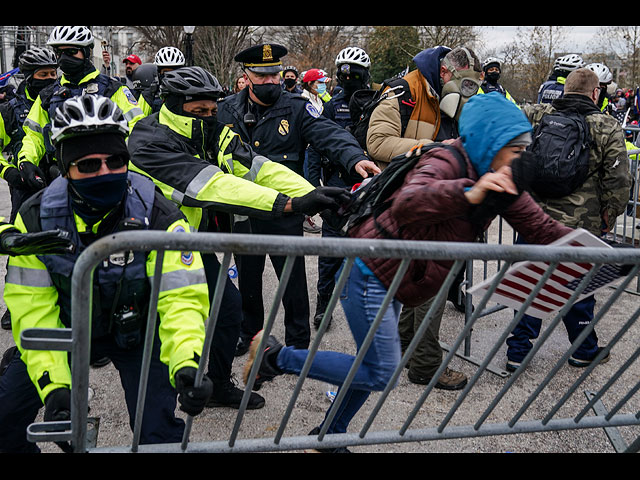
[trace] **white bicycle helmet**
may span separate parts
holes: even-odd
[[[482,67],[484,71],[485,70],[491,65],[497,66],[500,70],[501,68],[501,62],[498,58],[494,57],[488,57],[483,63]]]
[[[555,61],[554,68],[558,70],[572,71],[576,70],[585,66],[585,63],[581,56],[574,54],[571,54],[560,57]]]
[[[71,45],[79,47],[93,47],[94,43],[94,38],[90,29],[85,26],[56,26],[51,33],[47,42],[47,45],[54,46],[67,45]]]
[[[356,64],[368,69],[371,65],[371,60],[367,53],[362,49],[358,47],[347,47],[340,51],[335,60],[335,64],[338,68],[342,64]]]
[[[51,139],[55,144],[72,137],[89,134],[113,132],[128,135],[129,127],[121,109],[110,99],[101,95],[89,94],[83,94],[64,101],[56,110],[51,122]]]
[[[598,77],[601,84],[607,84],[611,82],[613,78],[612,74],[609,68],[605,65],[601,63],[591,63],[585,67],[595,72]]]
[[[159,50],[158,51],[155,56],[154,62],[159,68],[166,67],[180,67],[185,65],[185,59],[184,55],[178,48],[169,46],[170,47],[164,47]]]

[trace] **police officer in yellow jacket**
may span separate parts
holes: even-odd
[[[160,88],[164,103],[159,111],[139,121],[128,138],[131,161],[130,169],[151,177],[167,198],[179,205],[192,227],[202,231],[230,231],[230,216],[237,214],[266,219],[280,218],[294,212],[314,214],[326,208],[338,208],[332,195],[345,195],[344,189],[324,187],[316,189],[307,181],[283,165],[256,154],[230,129],[216,120],[217,101],[223,92],[221,85],[211,73],[199,67],[183,67],[164,74]],[[239,293],[234,284],[227,278],[220,315],[217,321],[209,357],[209,370],[206,375],[213,380],[214,386],[210,406],[240,407],[243,392],[231,382],[231,371],[242,318]],[[202,254],[211,297],[212,296],[220,265],[214,254]],[[246,408],[255,409],[264,406],[265,400],[253,391]]]
[[[18,165],[25,185],[35,191],[45,186],[45,176],[39,164],[46,155],[53,156],[54,150],[50,140],[50,119],[58,105],[66,99],[83,93],[96,94],[108,97],[120,107],[131,129],[144,114],[131,91],[117,79],[100,73],[91,61],[91,53],[94,43],[94,37],[87,26],[56,26],[51,33],[47,44],[53,48],[58,60],[58,65],[63,74],[55,84],[44,89],[37,98],[24,124],[25,135],[22,148],[18,155]]]
[[[129,157],[125,141],[128,127],[121,110],[109,99],[98,95],[83,95],[68,100],[58,109],[52,121],[52,134],[61,173],[50,185],[33,196],[21,208],[14,226],[23,233],[58,228],[68,231],[77,248],[73,254],[11,256],[4,298],[11,311],[16,348],[0,380],[0,451],[35,452],[39,448],[26,440],[26,429],[43,405],[45,422],[69,419],[71,378],[69,359],[66,352],[26,350],[21,347],[20,332],[28,328],[70,328],[70,278],[77,256],[96,239],[129,228],[184,232],[190,229],[183,214],[160,194],[149,179],[126,170]],[[208,294],[201,258],[197,252],[166,252],[162,269],[163,278],[157,308],[159,320],[152,355],[148,394],[141,431],[141,443],[180,442],[185,423],[175,416],[176,396],[181,409],[191,415],[200,414],[211,393],[211,382],[205,379],[200,387],[194,387],[195,375],[204,343],[204,328],[209,306]],[[119,373],[132,426],[135,412],[143,346],[143,330],[150,299],[150,278],[154,273],[156,253],[135,251],[111,258],[97,267],[94,276],[91,357],[109,356]],[[127,316],[127,329],[122,326],[125,312]]]

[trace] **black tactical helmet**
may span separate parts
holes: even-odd
[[[142,90],[149,87],[153,84],[158,82],[157,64],[149,63],[145,63],[136,68],[132,75],[133,88],[137,90]]]

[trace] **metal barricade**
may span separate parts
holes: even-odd
[[[71,441],[74,452],[266,452],[349,446],[380,445],[589,429],[605,429],[617,451],[639,451],[640,437],[634,427],[640,426],[640,400],[636,394],[640,384],[636,360],[640,352],[634,339],[631,353],[627,353],[629,338],[638,338],[639,305],[621,308],[628,284],[640,270],[640,252],[635,249],[576,248],[528,245],[500,245],[455,243],[243,235],[239,234],[188,234],[144,231],[121,233],[96,241],[79,256],[72,277],[72,329],[52,331],[26,330],[21,337],[24,348],[65,350],[72,352],[72,409],[70,422],[34,423],[28,429],[29,440],[38,442]],[[205,344],[196,382],[202,379],[221,301],[224,282],[233,254],[268,254],[286,256],[286,262],[265,323],[265,339],[272,330],[295,257],[323,256],[346,258],[321,325],[312,340],[305,366],[297,379],[276,433],[245,439],[241,434],[249,396],[256,376],[260,355],[255,363],[233,426],[221,441],[192,441],[192,424],[203,419],[188,417],[182,443],[140,445],[141,414],[136,414],[131,445],[96,446],[91,440],[93,421],[88,416],[88,403],[91,300],[91,286],[95,267],[111,254],[126,251],[158,251],[147,327],[137,412],[144,410],[147,371],[150,360],[163,258],[165,250],[213,252],[222,256],[220,273],[206,326]],[[454,264],[430,309],[384,391],[378,393],[363,410],[366,416],[353,433],[309,435],[299,431],[284,435],[296,411],[298,398],[310,382],[306,375],[325,335],[332,312],[337,310],[339,296],[356,257],[401,258],[399,270],[389,289],[381,310],[390,302],[411,259],[452,260]],[[567,305],[547,323],[533,349],[516,372],[505,377],[484,375],[503,347],[506,339],[523,314],[510,312],[497,329],[481,322],[492,289],[474,303],[475,309],[462,324],[437,373],[402,415],[394,408],[390,415],[386,405],[399,397],[405,403],[410,396],[397,385],[421,335],[426,331],[437,305],[444,301],[457,272],[472,260],[500,262],[493,288],[513,264],[527,260],[546,263],[547,269],[525,303],[526,307],[561,262],[574,262],[595,265],[583,279]],[[547,362],[549,370],[542,374],[537,366],[537,387],[529,386],[534,355],[539,355],[566,311],[603,264],[633,265],[631,273],[606,292],[594,319],[573,344]],[[490,329],[492,338],[477,346],[480,361],[463,389],[444,400],[433,392],[440,374],[448,367],[473,329]],[[597,361],[580,371],[566,367],[568,359],[593,327],[607,323],[608,339],[603,355],[625,344],[625,354],[596,367]],[[349,386],[382,317],[379,313],[354,361],[344,385]],[[341,389],[332,404],[329,419],[342,402],[346,388]],[[392,428],[373,429],[374,423],[382,418],[393,422]],[[626,439],[617,433],[620,427],[631,427]],[[555,381],[562,374],[566,384],[557,385]],[[607,412],[604,401],[614,406]],[[577,391],[583,386],[586,398]]]

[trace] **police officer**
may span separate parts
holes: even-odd
[[[597,105],[603,113],[612,114],[612,108],[607,91],[613,80],[613,76],[609,68],[605,64],[596,62],[586,65],[586,67],[594,72],[598,76],[600,89]]]
[[[370,87],[370,74],[371,60],[366,51],[358,47],[349,46],[339,52],[335,60],[338,84],[342,88],[325,105],[322,115],[330,119],[345,129],[349,128],[353,123],[349,107],[350,100],[354,92]],[[314,185],[326,185],[351,189],[353,185],[361,180],[358,175],[352,175],[341,166],[318,154],[313,148],[308,148],[308,157],[309,181]],[[316,307],[313,321],[314,327],[318,328],[321,322],[335,284],[335,276],[342,263],[342,259],[334,257],[318,257],[318,273]],[[322,223],[322,237],[335,237],[340,236],[331,226],[329,220]]]
[[[554,99],[563,97],[564,85],[566,81],[566,77],[573,71],[585,66],[585,63],[581,56],[574,54],[570,54],[555,59],[553,70],[547,81],[541,85],[538,92],[537,103],[552,103]]]
[[[0,148],[7,157],[0,160],[0,176],[8,182],[11,201],[11,210],[9,221],[13,221],[21,204],[33,191],[26,188],[16,164],[17,155],[21,147],[24,135],[23,124],[28,114],[30,109],[41,90],[56,81],[57,75],[57,60],[51,50],[36,47],[29,49],[21,54],[18,63],[20,71],[24,76],[24,80],[18,85],[15,95],[7,102],[0,105]],[[11,328],[10,311],[6,310],[0,321],[1,327],[7,330]],[[51,177],[49,170],[45,169],[50,179]]]
[[[0,380],[0,451],[37,452],[39,448],[26,440],[26,428],[45,404],[44,421],[68,420],[70,412],[71,377],[68,356],[65,352],[23,350],[19,333],[26,328],[70,328],[71,273],[79,254],[96,239],[130,228],[183,232],[190,229],[182,213],[159,193],[149,179],[127,171],[128,153],[125,140],[129,128],[121,110],[109,98],[87,94],[67,100],[60,106],[52,120],[52,135],[62,175],[22,205],[15,224],[21,232],[37,232],[43,229],[60,228],[69,232],[77,248],[73,254],[40,256],[30,255],[11,258],[4,298],[11,311],[16,349]],[[161,287],[157,308],[159,320],[150,367],[148,398],[142,422],[141,443],[180,442],[185,423],[175,416],[176,396],[182,410],[193,416],[201,412],[211,392],[211,382],[205,378],[200,387],[194,387],[195,374],[204,343],[204,327],[209,305],[203,266],[199,253],[166,251],[162,274],[171,273],[171,281]],[[144,339],[143,330],[150,299],[150,275],[154,272],[155,252],[129,252],[106,260],[97,268],[94,276],[91,355],[110,357],[119,372],[132,425],[135,411]]]
[[[54,84],[43,89],[33,105],[24,123],[25,134],[22,147],[18,155],[18,168],[27,187],[37,191],[46,185],[46,177],[39,165],[46,154],[52,157],[54,150],[49,138],[50,120],[55,110],[65,99],[85,93],[102,95],[109,98],[119,106],[128,122],[130,128],[142,117],[143,113],[131,91],[117,79],[100,73],[91,61],[94,38],[92,33],[86,26],[56,26],[51,33],[47,44],[53,48],[58,61],[58,66],[63,74]]]
[[[284,68],[282,72],[283,81],[282,84],[283,88],[291,93],[302,94],[302,89],[298,83],[299,76],[299,72],[295,66],[289,65]]]
[[[340,164],[350,173],[356,173],[363,177],[380,171],[350,134],[335,123],[324,117],[303,97],[284,91],[280,84],[281,58],[287,54],[287,49],[280,45],[267,43],[245,49],[236,55],[235,60],[241,63],[247,86],[237,94],[225,98],[219,103],[218,120],[231,128],[259,154],[289,167],[300,175],[305,176],[303,166],[306,147],[310,145],[322,155]],[[262,297],[262,278],[266,256],[241,256],[236,259],[239,283],[243,306],[243,326],[237,354],[242,354],[247,351],[252,337],[261,329],[264,321],[264,311]],[[310,340],[309,305],[304,259],[299,257],[295,262],[289,283],[283,297],[286,332],[285,341],[287,345],[307,348]],[[303,235],[303,214],[270,221],[265,221],[253,218],[236,224],[235,230],[260,234]],[[279,276],[284,264],[284,257],[270,257],[275,270]]]
[[[478,92],[479,94],[497,91],[513,102],[516,103],[511,95],[499,81],[501,74],[501,64],[500,60],[494,57],[488,57],[483,63],[483,67],[484,79]]]
[[[164,74],[160,90],[164,103],[159,112],[139,121],[127,141],[132,157],[131,168],[152,178],[166,196],[178,204],[188,219],[191,226],[201,231],[231,231],[231,221],[229,215],[234,213],[271,219],[283,216],[289,211],[305,213],[309,208],[314,213],[332,205],[334,201],[318,194],[332,189],[315,189],[308,182],[280,164],[256,154],[230,129],[216,120],[217,101],[223,94],[222,87],[211,73],[199,67],[185,67]],[[227,277],[221,312],[216,324],[209,361],[208,376],[213,380],[214,388],[210,406],[239,407],[243,393],[230,380],[236,345],[240,334],[241,306],[239,291]],[[212,297],[220,265],[215,254],[202,254]],[[264,399],[253,392],[246,407],[254,409],[264,406]]]
[[[160,96],[159,87],[161,81],[165,73],[172,71],[185,66],[186,62],[185,56],[178,48],[171,46],[159,48],[154,57],[154,65],[156,66],[155,81],[151,80],[150,85],[145,92],[139,99],[142,110],[147,115],[157,112],[162,105],[162,100]],[[148,81],[148,74],[154,74],[149,70],[145,70],[136,78],[140,79],[144,75],[145,81]]]
[[[19,68],[25,79],[18,85],[15,96],[5,104],[0,105],[0,149],[9,157],[10,161],[5,161],[1,176],[9,182],[12,206],[10,221],[14,220],[20,204],[33,192],[25,188],[16,165],[17,156],[21,148],[24,135],[23,124],[35,100],[43,89],[56,81],[57,75],[57,61],[52,51],[48,49],[36,47],[27,50],[19,56]],[[47,170],[48,179],[53,178]]]

